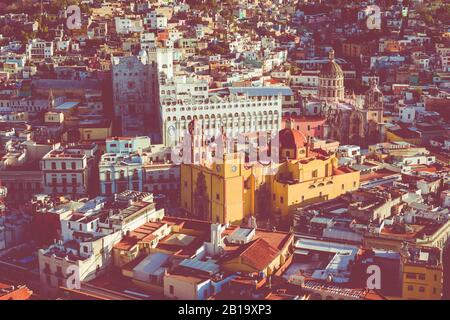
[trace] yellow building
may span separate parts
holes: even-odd
[[[263,190],[266,183],[266,177],[263,173],[263,168],[245,166],[244,154],[240,153],[224,154],[222,161],[217,161],[207,164],[181,164],[181,206],[185,211],[189,217],[219,223],[224,223],[233,222],[238,223],[252,215],[256,214],[258,203],[255,199]]]
[[[63,142],[71,141],[75,140],[76,141],[80,140],[84,142],[94,142],[99,144],[103,144],[106,139],[112,136],[112,121],[103,119],[97,120],[80,120],[77,118],[73,118],[68,120],[65,120],[65,124],[72,129],[70,132],[66,132],[63,136]]]
[[[419,133],[411,130],[405,129],[401,129],[393,130],[391,129],[386,131],[386,141],[389,142],[407,142],[414,145],[420,145],[421,143],[421,138]]]
[[[288,128],[281,130],[279,134],[279,152],[281,163],[271,165],[276,169],[276,174],[269,174],[268,168],[260,165],[246,165],[244,154],[236,153],[223,155],[223,159],[217,162],[197,164],[181,164],[181,206],[189,217],[213,222],[226,223],[239,223],[252,216],[266,216],[270,215],[284,219],[290,219],[293,212],[297,207],[334,198],[342,194],[359,188],[360,178],[360,173],[346,167],[338,168],[336,155],[320,150],[310,150],[309,145],[299,131],[292,129],[290,123]]]
[[[416,247],[408,249],[409,253],[405,255],[402,255],[402,298],[409,300],[440,300],[442,297],[442,291],[443,287],[442,283],[443,275],[443,267],[440,261],[440,251],[438,248],[420,247]]]
[[[335,154],[320,150],[310,150],[310,144],[300,131],[292,129],[296,126],[293,121],[288,121],[285,129],[281,130],[279,134],[280,150],[280,160],[285,160],[280,165],[275,175],[270,176],[271,204],[271,213],[283,219],[291,216],[296,208],[318,202],[335,198],[349,191],[355,190],[359,188],[360,180],[360,173],[349,168],[345,167],[338,168],[338,161]]]
[[[50,111],[45,113],[44,118],[45,123],[54,124],[60,124],[64,122],[64,113],[60,112],[59,112]]]
[[[271,177],[271,210],[273,214],[280,215],[282,219],[291,215],[296,208],[335,198],[349,191],[358,190],[360,183],[360,173],[351,169],[346,167],[338,168],[335,154],[324,156],[318,155],[300,160],[289,160],[283,163],[279,168],[277,174]]]
[[[110,137],[112,133],[112,129],[111,122],[107,122],[105,121],[100,124],[96,125],[87,125],[79,126],[79,129],[81,140],[86,141],[94,141],[101,140],[101,141],[105,140],[109,137]]]

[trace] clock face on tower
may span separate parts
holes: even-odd
[[[129,81],[131,82],[128,82],[128,89],[134,89],[135,87],[135,83],[133,81]]]
[[[234,174],[237,170],[237,167],[238,166],[234,165],[231,167],[231,170]]]

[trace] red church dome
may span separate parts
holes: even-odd
[[[283,149],[296,149],[303,148],[307,142],[307,141],[305,137],[300,131],[293,129],[289,128],[285,128],[279,132],[279,136],[280,148]]]

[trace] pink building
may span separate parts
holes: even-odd
[[[297,130],[303,133],[307,137],[314,137],[319,139],[323,139],[324,131],[324,126],[326,121],[325,117],[317,116],[287,116],[282,118],[282,129],[286,128],[286,120],[290,119],[294,121],[292,128]]]

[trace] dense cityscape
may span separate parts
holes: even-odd
[[[404,0],[355,1],[335,0],[2,0],[0,7],[0,300],[450,300],[450,3],[446,1]]]

